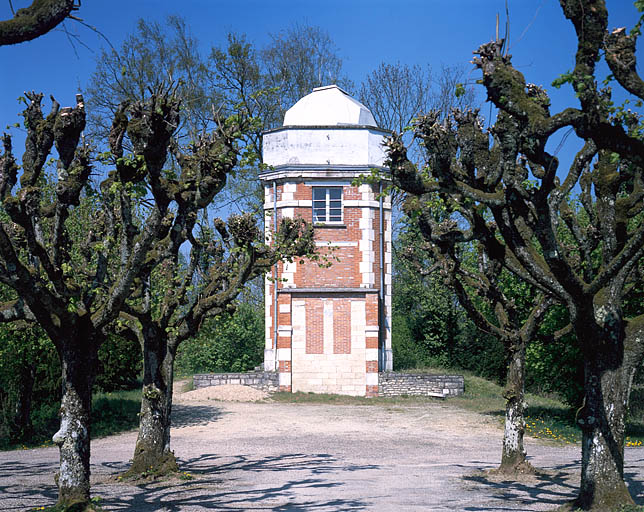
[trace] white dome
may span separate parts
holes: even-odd
[[[285,113],[283,126],[320,126],[353,125],[370,126],[377,127],[374,117],[368,108],[350,96],[336,85],[313,88],[313,92],[302,98]]]

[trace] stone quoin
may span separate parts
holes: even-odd
[[[391,328],[391,199],[381,192],[389,185],[383,142],[389,132],[378,128],[371,112],[336,85],[316,88],[286,112],[283,126],[266,132],[263,137],[263,161],[270,168],[260,175],[265,191],[266,236],[268,240],[282,217],[300,217],[314,224],[317,249],[332,264],[327,268],[309,260],[279,263],[265,281],[266,335],[264,370],[278,372],[279,390],[370,396],[378,395],[378,371],[392,371]],[[375,168],[382,178],[376,183],[353,185],[354,180],[362,175],[370,175]]]

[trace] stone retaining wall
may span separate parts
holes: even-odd
[[[193,375],[193,382],[195,389],[205,387],[229,384],[234,385],[243,385],[269,392],[273,392],[278,391],[278,372],[253,371],[255,372],[200,374]]]
[[[380,372],[378,376],[378,396],[399,396],[403,395],[444,397],[461,395],[464,391],[464,377],[459,375],[437,375],[390,372]],[[278,391],[278,372],[255,371],[251,372],[203,374],[194,375],[193,380],[195,388],[228,384],[234,384],[243,385],[270,392]]]
[[[436,396],[443,397],[460,395],[464,393],[464,380],[463,376],[457,375],[441,375],[419,374],[392,372],[381,372],[379,375],[379,396],[399,396],[403,395],[426,396]]]

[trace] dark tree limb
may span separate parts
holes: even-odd
[[[624,298],[641,274],[635,270],[644,256],[644,229],[640,217],[644,211],[644,145],[637,116],[627,114],[615,115],[610,103],[610,93],[597,85],[596,66],[604,55],[619,85],[642,100],[644,87],[637,73],[635,37],[620,29],[606,35],[608,15],[604,0],[560,0],[564,14],[572,23],[578,36],[574,71],[561,79],[571,84],[581,105],[551,115],[546,90],[526,82],[521,72],[514,68],[501,40],[481,45],[473,62],[482,71],[482,85],[499,112],[494,126],[489,130],[492,144],[486,146],[469,113],[455,113],[456,128],[451,120],[439,123],[435,112],[423,117],[415,128],[428,152],[429,168],[415,176],[402,147],[394,147],[390,155],[394,184],[410,185],[408,192],[420,196],[429,182],[432,191],[449,206],[445,215],[461,214],[444,232],[430,222],[429,240],[447,254],[445,244],[458,240],[458,223],[470,222],[469,230],[459,236],[473,237],[485,246],[489,257],[567,307],[570,318],[570,330],[574,331],[583,354],[585,403],[578,417],[583,436],[580,493],[572,508],[605,510],[633,503],[623,479],[625,412],[633,374],[644,356],[641,340],[641,317],[627,318],[624,314]],[[545,150],[549,138],[559,129],[570,126],[584,143],[562,184],[558,180],[560,161]],[[479,291],[499,312],[504,303],[486,292],[486,286],[476,286],[470,278],[470,288]],[[569,196],[579,185],[578,203]],[[479,222],[473,212],[495,222]],[[497,320],[499,326],[511,317],[507,314]],[[418,212],[422,221],[430,216]],[[396,173],[402,173],[404,179],[397,180]]]
[[[23,320],[30,322],[34,322],[37,320],[30,310],[21,298],[0,304],[0,323],[8,323]]]
[[[80,3],[77,5],[74,0],[34,0],[30,6],[17,11],[12,19],[0,21],[0,46],[5,45],[17,44],[27,41],[32,40],[45,34],[61,23],[70,16],[71,12],[79,8]]]
[[[637,72],[637,61],[635,53],[637,40],[636,36],[628,34],[625,28],[618,28],[607,34],[606,35],[606,49],[605,57],[611,71],[619,83],[627,90],[640,98],[644,98],[644,82]]]

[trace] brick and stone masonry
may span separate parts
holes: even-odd
[[[388,397],[401,396],[428,396],[444,398],[461,395],[464,391],[464,380],[462,375],[442,375],[418,374],[395,372],[382,372],[378,374],[379,379],[377,389],[371,396],[384,396]],[[266,371],[255,371],[253,372],[231,373],[199,374],[193,376],[193,384],[195,388],[228,384],[239,384],[270,392],[278,391],[278,373]]]
[[[303,259],[280,263],[265,278],[265,331],[264,374],[199,375],[195,377],[195,387],[237,382],[265,389],[371,396],[386,394],[442,393],[455,394],[448,378],[435,382],[424,378],[394,377],[391,342],[392,274],[391,199],[383,192],[389,183],[383,144],[387,132],[378,128],[370,110],[333,84],[315,89],[286,112],[283,126],[266,132],[263,137],[263,159],[268,168],[260,176],[264,189],[265,228],[268,243],[281,219],[300,217],[314,225],[319,261]],[[376,178],[368,181],[359,179],[376,171]]]
[[[265,371],[277,371],[279,389],[283,391],[321,392],[365,396],[378,395],[378,371],[392,370],[391,331],[391,200],[379,192],[388,185],[388,170],[383,167],[385,156],[382,144],[387,131],[379,130],[369,110],[336,86],[316,88],[286,113],[283,127],[264,133],[264,163],[271,167],[260,176],[265,188],[266,235],[269,240],[274,229],[283,217],[300,217],[315,225],[316,246],[323,262],[304,260],[280,263],[265,281],[266,319]],[[370,174],[376,168],[381,175],[380,182],[355,184],[357,178]]]

